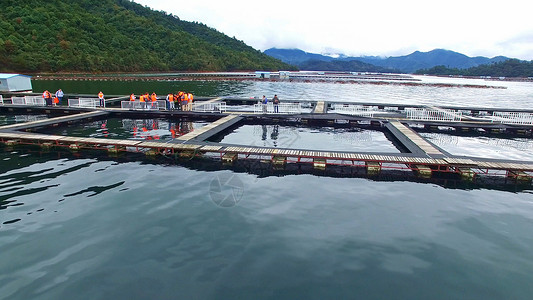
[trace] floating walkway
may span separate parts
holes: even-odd
[[[214,135],[244,119],[243,117],[236,115],[229,115],[222,118],[205,126],[200,128],[181,136],[177,137],[176,140],[181,141],[189,141],[194,139],[198,139],[205,140]]]
[[[0,130],[11,130],[28,129],[36,127],[42,127],[60,123],[77,121],[84,120],[91,120],[92,118],[104,116],[110,114],[105,111],[91,111],[89,112],[82,113],[71,115],[63,116],[40,120],[32,121],[23,123],[19,123],[8,125],[0,126]]]
[[[316,104],[315,109],[314,107],[313,113],[318,114],[326,113],[327,109],[327,106],[324,101],[318,101]]]
[[[445,157],[445,155],[413,130],[407,127],[398,121],[392,120],[385,125],[394,136],[412,153],[430,157],[435,158],[440,158]]]
[[[68,113],[79,112],[74,114],[24,123],[0,126],[0,142],[9,146],[20,144],[25,145],[34,145],[46,149],[61,147],[76,151],[87,149],[105,150],[111,153],[126,152],[136,152],[159,155],[174,155],[178,157],[192,157],[201,156],[218,157],[225,163],[232,163],[241,159],[252,159],[271,162],[273,166],[282,168],[291,163],[310,163],[317,169],[324,169],[328,165],[348,166],[366,169],[369,175],[376,175],[384,169],[411,170],[422,177],[430,177],[435,173],[454,173],[471,180],[476,176],[504,176],[518,180],[530,180],[533,176],[533,162],[454,156],[439,149],[404,124],[416,121],[396,118],[368,118],[326,113],[327,103],[319,100],[316,105],[313,113],[283,116],[277,115],[250,115],[217,113],[142,111],[143,116],[157,117],[166,116],[171,118],[184,116],[190,118],[220,118],[210,124],[168,142],[160,141],[120,140],[111,139],[76,137],[31,133],[21,131],[40,127],[53,126],[61,123],[80,122],[95,118],[117,115],[121,117],[139,115],[139,111],[112,109],[81,109],[58,107],[16,108],[26,113],[30,111]],[[400,154],[384,153],[361,153],[345,151],[319,151],[220,144],[206,141],[211,137],[245,120],[278,120],[283,117],[298,120],[307,118],[325,121],[329,124],[340,120],[353,127],[352,121],[363,120],[374,126],[382,126],[392,134],[409,152]],[[531,125],[513,125],[509,128],[518,128],[531,133]],[[465,122],[454,122],[453,127],[460,126]],[[17,107],[10,105],[11,112]]]
[[[122,140],[95,138],[86,138],[30,133],[6,132],[0,131],[0,142],[12,146],[17,144],[34,145],[48,148],[53,147],[66,147],[72,150],[91,149],[107,150],[111,152],[129,151],[134,152],[144,152],[152,150],[159,154],[183,154],[180,156],[194,156],[209,153],[214,153],[223,157],[230,154],[234,161],[242,155],[242,159],[251,158],[288,163],[312,163],[318,167],[320,162],[326,164],[367,167],[374,167],[384,168],[417,170],[416,164],[426,166],[433,171],[442,172],[465,173],[465,168],[477,168],[479,174],[490,174],[490,170],[507,171],[507,176],[532,176],[521,172],[533,172],[533,162],[506,161],[486,159],[464,158],[454,158],[446,157],[442,159],[418,157],[411,154],[367,154],[350,152],[328,151],[315,151],[259,147],[249,147],[220,145],[198,142],[192,143],[152,142],[132,140]]]

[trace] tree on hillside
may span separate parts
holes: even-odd
[[[124,71],[128,72],[145,71],[171,71],[204,70],[212,71],[265,69],[270,70],[294,68],[262,53],[237,40],[199,23],[182,21],[178,17],[162,12],[156,11],[127,0],[1,0],[0,5],[0,57],[3,63],[0,67],[0,71],[39,72],[75,71],[98,72]]]
[[[423,69],[416,72],[418,74],[443,75],[453,75],[476,76],[508,77],[533,77],[533,61],[523,61],[515,59],[510,59],[505,61],[492,64],[487,64],[467,69],[452,69],[442,66],[438,66],[428,69]]]

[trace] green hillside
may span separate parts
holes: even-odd
[[[248,46],[243,42],[227,36],[200,23],[183,21],[177,17],[163,12],[156,11],[127,0],[0,0],[0,72],[51,72],[80,71],[84,72],[194,71],[273,70],[293,68]]]
[[[419,74],[442,75],[452,75],[475,76],[509,77],[533,77],[533,61],[522,61],[515,59],[509,59],[509,60],[492,64],[481,65],[467,69],[448,68],[444,66],[436,66],[432,68],[419,70],[415,73]]]
[[[326,61],[316,60],[308,60],[298,64],[298,67],[302,70],[330,71],[348,71],[371,72],[396,73],[401,73],[401,71],[394,69],[390,69],[373,65],[356,60],[351,60],[347,61],[339,60]]]

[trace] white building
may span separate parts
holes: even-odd
[[[289,79],[290,75],[290,72],[288,71],[279,71],[279,75],[280,79]]]
[[[264,78],[270,78],[271,72],[263,71],[257,71],[255,72],[256,78],[266,79]]]
[[[18,74],[0,73],[0,92],[11,92],[32,91],[31,76],[24,75]]]

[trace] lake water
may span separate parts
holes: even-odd
[[[506,191],[472,185],[466,189],[432,183],[313,174],[279,173],[275,176],[237,170],[212,163],[205,167],[201,160],[181,161],[111,158],[102,153],[76,154],[3,147],[0,156],[0,299],[414,299],[531,299],[533,277],[533,194],[530,187]],[[106,94],[151,90],[161,93],[175,89],[190,90],[201,96],[236,95],[250,97],[276,93],[283,99],[321,98],[392,103],[421,103],[533,108],[533,84],[455,79],[422,78],[428,82],[433,80],[504,85],[506,89],[316,83],[254,82],[159,82],[140,87],[135,83],[35,81],[33,87],[54,90],[60,86],[67,92],[87,93],[100,90],[99,85],[116,88]],[[278,127],[278,139],[273,139],[274,125],[267,125],[265,140],[262,126],[243,126],[221,138],[228,142],[264,143],[277,146],[359,147],[373,151],[375,141],[396,152],[380,131]],[[166,131],[180,123],[159,119],[155,128],[153,120],[130,120],[126,122],[111,119],[90,123],[83,127],[57,128],[58,133],[101,136],[106,137],[134,138],[135,124]],[[483,137],[473,137],[474,143],[463,142],[463,138],[447,143],[461,146],[460,150],[475,154]],[[487,143],[486,147],[510,147],[505,143]],[[434,142],[450,138],[427,135]],[[206,124],[192,124],[193,129]]]
[[[126,119],[110,118],[81,124],[72,124],[65,127],[48,128],[41,130],[43,133],[81,137],[120,139],[149,140],[171,140],[200,128],[208,124],[207,122],[197,121],[191,121],[175,119],[171,120],[165,119]]]
[[[220,141],[220,143],[253,146],[313,150],[328,151],[378,152],[401,153],[390,140],[388,140],[383,132],[374,130],[363,129],[323,127],[302,127],[275,125],[243,125],[223,137]]]
[[[47,115],[24,115],[12,114],[8,114],[6,115],[0,115],[0,126],[3,125],[8,125],[18,123],[30,122],[33,121],[40,120],[48,118]]]
[[[524,160],[533,161],[533,140],[528,138],[513,138],[478,136],[458,136],[449,134],[435,133],[420,133],[420,135],[435,144],[449,153],[453,155],[459,155],[500,159]]]

